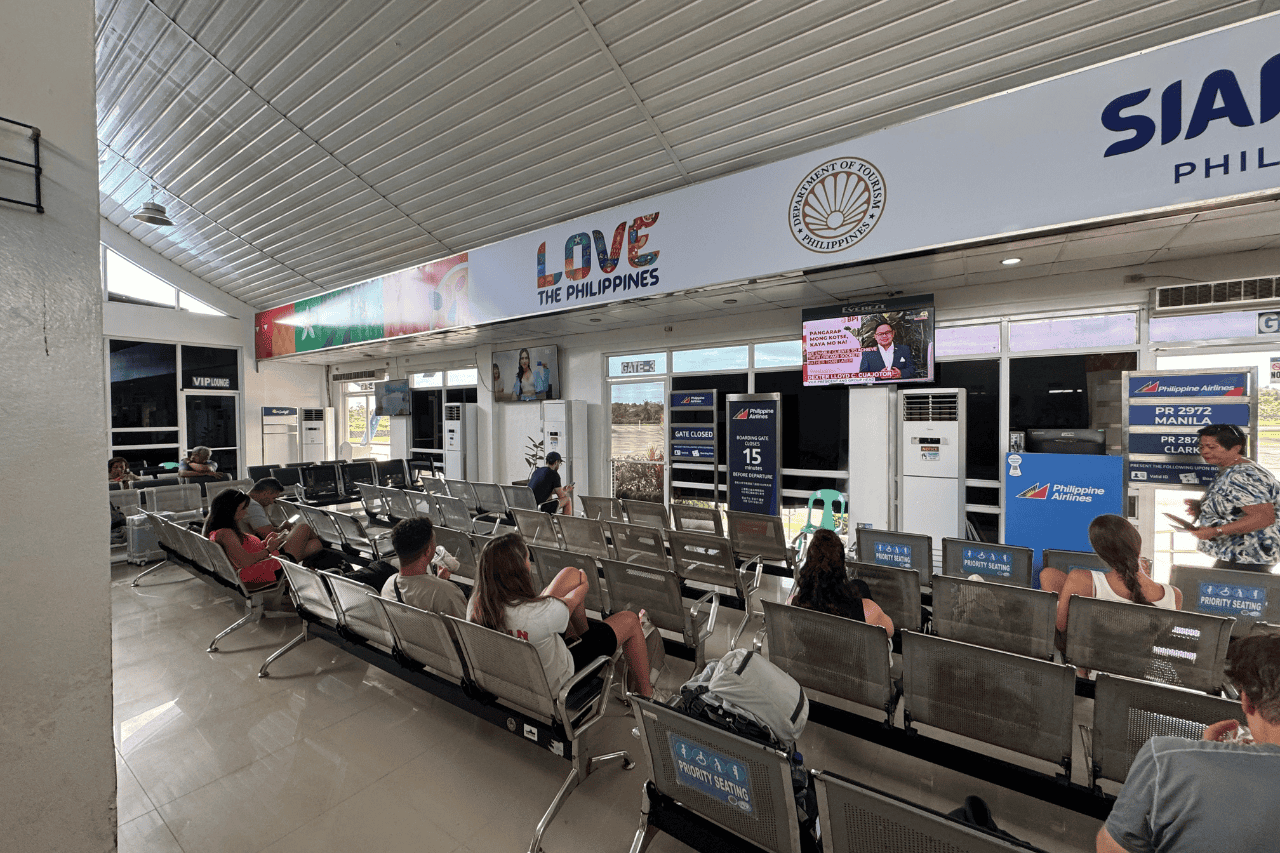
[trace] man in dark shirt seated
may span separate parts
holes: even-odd
[[[563,486],[558,471],[562,463],[562,457],[558,452],[552,451],[546,455],[546,465],[536,470],[528,481],[528,486],[533,493],[535,500],[543,510],[550,514],[558,512],[565,514],[572,514],[572,500],[571,495],[574,485]]]

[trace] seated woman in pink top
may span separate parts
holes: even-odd
[[[1141,538],[1137,530],[1122,516],[1107,514],[1094,519],[1089,526],[1089,541],[1095,552],[1111,568],[1106,574],[1085,569],[1073,569],[1067,577],[1059,593],[1056,623],[1059,632],[1065,633],[1068,627],[1070,596],[1075,595],[1172,609],[1181,609],[1181,591],[1168,584],[1155,583],[1148,575],[1149,563],[1140,556]]]
[[[288,534],[271,533],[263,540],[241,529],[241,523],[245,517],[250,499],[245,493],[234,489],[228,489],[218,494],[213,500],[202,531],[205,536],[221,546],[245,583],[273,583],[283,571],[274,553]]]

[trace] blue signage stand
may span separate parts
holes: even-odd
[[[781,484],[781,395],[777,393],[761,394],[726,395],[727,452],[729,503],[730,510],[770,515],[779,515]]]
[[[720,462],[718,455],[718,420],[717,390],[707,390],[671,392],[669,396],[670,422],[668,432],[668,459],[673,463],[696,463],[707,466],[711,473],[711,500],[717,504],[721,499]],[[708,413],[712,421],[706,422],[702,413]],[[673,471],[673,496],[675,493],[675,479]]]
[[[1123,459],[1118,456],[1102,456],[1063,454],[1006,453],[1004,494],[1005,544],[1026,546],[1033,549],[1033,585],[1037,587],[1043,548],[1092,551],[1088,538],[1088,526],[1095,517],[1105,514],[1123,515]]]

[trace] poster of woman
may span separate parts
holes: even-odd
[[[493,353],[492,372],[492,386],[496,402],[524,402],[559,399],[560,393],[558,351],[557,346],[544,346],[497,352]]]

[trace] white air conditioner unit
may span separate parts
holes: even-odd
[[[334,427],[335,419],[333,406],[323,408],[301,408],[299,417],[301,428],[301,462],[317,462],[334,459]]]
[[[450,479],[460,479],[473,480],[478,479],[478,470],[479,466],[476,431],[477,405],[473,403],[445,403],[443,407],[444,437],[444,458],[445,476]]]
[[[898,531],[930,535],[935,545],[935,566],[941,565],[940,547],[943,538],[965,538],[965,482],[966,476],[965,389],[903,390],[899,389],[898,505],[897,526]]]

